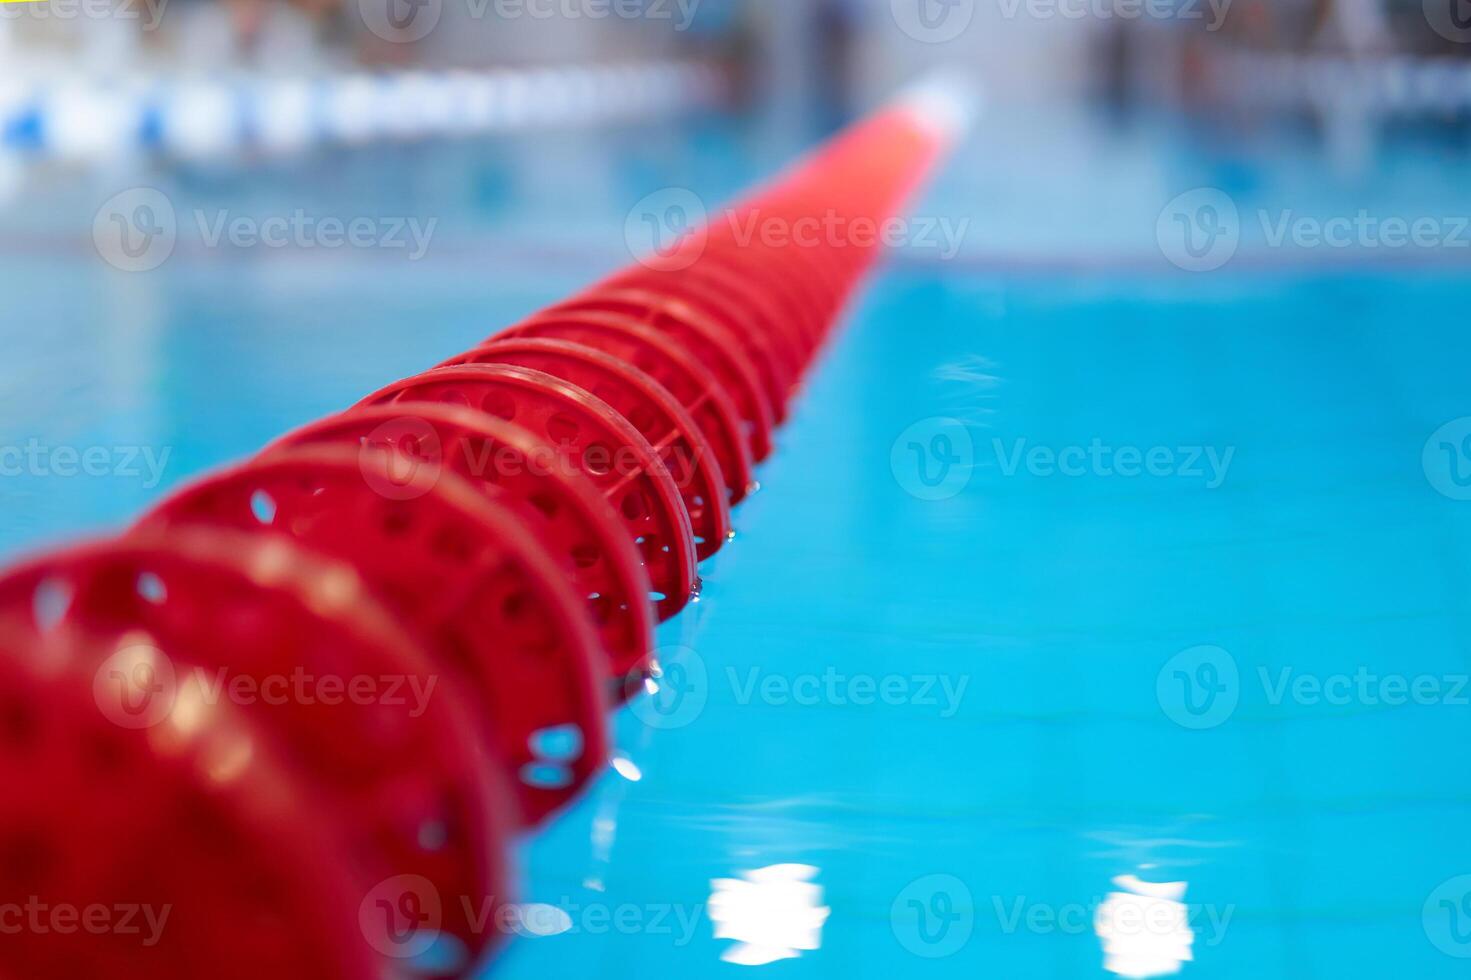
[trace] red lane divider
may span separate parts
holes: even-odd
[[[607,288],[593,293],[587,293],[551,307],[547,312],[553,315],[581,313],[621,314],[670,337],[684,346],[711,369],[734,402],[747,429],[751,452],[757,462],[764,461],[772,451],[771,433],[775,423],[767,375],[752,356],[752,342],[742,338],[741,332],[706,316],[680,298],[642,289]]]
[[[37,558],[0,575],[0,781],[21,788],[0,805],[0,894],[33,895],[56,906],[151,906],[163,920],[150,944],[123,932],[25,932],[7,939],[0,973],[49,980],[86,976],[157,980],[176,977],[469,976],[513,931],[511,839],[576,799],[608,766],[610,709],[657,683],[653,628],[698,597],[701,563],[731,542],[731,508],[757,489],[754,466],[774,452],[773,434],[879,250],[879,240],[764,235],[772,227],[838,228],[893,219],[950,140],[940,103],[909,100],[857,124],[667,251],[645,259],[425,372],[387,386],[346,411],[288,434],[249,461],[196,480],[169,496],[123,535]]]
[[[495,339],[456,360],[464,364],[510,364],[544,372],[578,385],[601,399],[637,429],[657,453],[679,489],[695,538],[697,559],[704,561],[720,550],[732,534],[724,477],[707,439],[681,403],[664,386],[637,367],[600,350],[565,340],[516,337]]]
[[[501,364],[443,367],[393,384],[363,401],[364,405],[436,402],[470,406],[525,428],[560,451],[569,462],[597,485],[620,515],[641,554],[656,595],[656,608],[662,620],[679,613],[697,593],[698,583],[693,532],[677,486],[656,451],[632,424],[597,397],[577,386],[545,372]]]
[[[707,366],[700,362],[682,344],[629,318],[613,314],[571,313],[562,315],[544,314],[527,320],[500,333],[498,338],[537,337],[568,340],[601,350],[644,371],[675,396],[696,421],[711,446],[727,482],[730,506],[738,504],[756,489],[751,454],[733,401]]]
[[[358,901],[372,884],[343,829],[344,814],[323,800],[291,761],[272,754],[265,734],[229,705],[161,742],[150,730],[121,727],[96,709],[90,652],[40,641],[29,630],[0,622],[0,654],[8,664],[0,705],[6,724],[0,728],[0,777],[13,789],[0,809],[0,837],[24,845],[34,865],[11,863],[5,870],[7,895],[43,897],[49,908],[107,908],[109,930],[20,929],[6,936],[4,971],[7,978],[104,976],[125,980],[213,976],[235,980],[389,976],[390,961],[364,941],[357,923]]]
[[[455,475],[420,472],[404,481],[404,466],[381,456],[366,459],[347,445],[278,450],[183,488],[143,519],[140,527],[160,531],[203,524],[286,539],[355,568],[376,595],[415,632],[449,682],[474,694],[484,710],[481,723],[513,770],[525,823],[536,823],[565,802],[603,769],[607,755],[607,657],[563,571],[513,512],[484,497]],[[539,733],[561,729],[573,746],[562,759],[538,759],[535,747]]]
[[[213,880],[237,831],[219,823],[235,816],[207,806],[170,813],[166,802],[147,799],[155,772],[140,743],[145,736],[161,757],[198,754],[194,775],[215,784],[221,795],[255,794],[255,807],[279,806],[250,773],[268,756],[284,759],[310,805],[301,817],[324,822],[345,844],[344,868],[363,867],[372,880],[398,874],[420,875],[446,894],[505,895],[511,815],[499,765],[487,765],[458,688],[442,681],[425,652],[367,592],[351,566],[334,564],[285,544],[203,529],[130,535],[119,542],[64,551],[16,569],[0,583],[0,614],[36,655],[26,658],[35,669],[77,671],[84,678],[85,718],[15,701],[23,737],[39,752],[74,755],[44,778],[11,783],[22,788],[0,812],[0,833],[13,832],[29,808],[69,806],[64,820],[47,833],[91,822],[84,812],[100,806],[117,822],[63,837],[67,860],[41,864],[31,894],[46,895],[52,905],[100,895],[90,887],[117,888],[120,900],[139,903],[149,896],[180,910],[208,936],[221,929],[243,930],[241,942],[271,942],[278,906],[297,890],[284,886],[301,869],[279,868],[278,893],[244,887],[234,900],[240,919],[195,920],[194,899],[224,885]],[[132,854],[113,835],[139,829],[127,819],[160,822],[154,848]],[[194,955],[194,936],[166,930],[161,964]],[[443,926],[477,951],[484,942],[469,920],[451,917]],[[284,823],[265,838],[270,850],[297,853]],[[423,710],[401,711],[382,689],[394,683]],[[372,697],[347,697],[350,677],[380,686]],[[306,907],[304,923],[281,922],[274,929],[295,931],[327,913]],[[64,729],[106,719],[107,726],[75,737]],[[78,953],[59,941],[51,944],[61,963]],[[193,871],[172,862],[205,849]],[[0,756],[13,766],[24,753],[11,743]],[[80,776],[96,780],[89,789],[57,785]],[[76,879],[75,867],[96,866],[95,877]],[[183,891],[169,891],[155,876],[168,875]],[[316,855],[295,856],[316,874]],[[301,968],[282,961],[287,976],[305,976]],[[281,857],[258,853],[264,871]],[[327,690],[333,677],[342,683],[339,696]],[[250,922],[258,922],[266,935],[251,936]],[[263,779],[284,779],[267,767]],[[15,966],[8,942],[5,967]]]
[[[380,491],[391,498],[416,492],[408,484],[423,468],[434,481],[441,470],[456,474],[499,505],[514,511],[524,526],[560,564],[579,595],[584,597],[613,671],[611,697],[622,698],[626,689],[639,687],[647,675],[653,643],[653,613],[647,597],[651,589],[639,555],[616,513],[594,484],[543,441],[521,427],[465,407],[422,403],[361,408],[311,424],[280,439],[272,448],[332,444],[349,444],[365,454],[395,453],[409,465]]]

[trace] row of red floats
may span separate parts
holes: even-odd
[[[607,767],[609,711],[655,678],[653,629],[699,594],[699,564],[732,539],[731,509],[755,489],[754,467],[772,452],[772,434],[876,248],[835,241],[811,248],[739,239],[736,228],[821,214],[891,216],[938,151],[939,135],[908,109],[892,109],[850,130],[754,197],[661,253],[431,369],[380,390],[350,410],[287,435],[247,462],[184,486],[119,537],[39,557],[0,578],[0,660],[9,668],[0,695],[0,920],[20,902],[27,927],[0,937],[0,976],[8,978],[355,977],[462,973],[483,960],[515,920],[508,841],[568,803]]]

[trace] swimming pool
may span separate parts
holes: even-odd
[[[739,541],[706,566],[702,603],[661,631],[665,687],[617,719],[619,761],[594,793],[523,847],[528,932],[490,970],[491,976],[722,976],[753,966],[786,976],[1148,976],[1179,965],[1193,976],[1462,976],[1471,946],[1471,845],[1467,845],[1468,615],[1471,461],[1462,215],[1471,215],[1464,161],[1451,145],[1405,138],[1350,168],[1295,133],[1199,131],[1172,121],[1062,114],[1047,120],[989,116],[915,212],[909,243],[860,300],[736,518]],[[622,232],[632,202],[665,186],[689,187],[712,205],[785,160],[797,143],[753,125],[711,119],[698,125],[326,155],[241,169],[207,167],[42,180],[0,216],[6,248],[0,441],[9,446],[0,545],[7,554],[122,522],[170,485],[463,347],[628,259]],[[221,217],[289,216],[304,199],[316,214],[437,222],[422,259],[390,247],[341,250],[211,245],[204,231]],[[90,236],[100,202],[138,185],[163,189],[179,216],[179,246],[159,270],[129,275],[100,262]],[[1422,225],[1421,242],[1394,246],[1389,218]]]

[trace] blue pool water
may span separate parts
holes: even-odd
[[[861,297],[759,476],[765,489],[737,513],[738,541],[706,567],[704,601],[661,631],[666,687],[617,719],[618,773],[521,849],[529,931],[488,972],[497,977],[1109,976],[1304,977],[1464,977],[1471,951],[1471,790],[1468,785],[1471,487],[1467,252],[1455,244],[1457,215],[1471,215],[1465,158],[1433,141],[1398,143],[1352,165],[1337,164],[1303,136],[1253,132],[1222,137],[1158,121],[1119,123],[1081,115],[1040,122],[992,115],[915,212],[967,225],[955,256],[919,243],[901,251]],[[628,259],[622,227],[635,200],[666,185],[689,186],[713,204],[779,163],[795,145],[756,128],[715,121],[612,136],[545,134],[496,143],[82,178],[48,177],[2,211],[0,445],[105,449],[108,473],[71,477],[42,462],[0,480],[6,555],[119,523],[172,484],[451,353]],[[385,250],[207,249],[191,230],[162,269],[130,276],[108,268],[91,248],[91,220],[101,200],[139,183],[164,189],[187,226],[195,208],[264,217],[309,204],[318,213],[439,219],[421,262]],[[1283,221],[1358,216],[1435,219],[1435,245],[1394,246],[1361,229],[1345,247],[1271,237]],[[1214,272],[1179,269],[1230,252]]]

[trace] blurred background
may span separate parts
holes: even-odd
[[[1463,68],[1471,18],[1454,0],[795,0],[783,3],[706,0],[65,0],[6,4],[0,20],[0,54],[6,67],[0,103],[6,145],[21,148],[43,145],[58,153],[115,152],[130,141],[150,146],[173,137],[198,150],[210,136],[272,146],[313,136],[476,128],[489,122],[472,72],[672,61],[701,64],[720,77],[723,97],[744,108],[793,115],[860,107],[935,65],[963,65],[997,100],[1034,103],[1077,97],[1172,105],[1256,106],[1323,116],[1363,108],[1453,116],[1471,95]],[[456,73],[419,93],[439,107],[424,106],[428,119],[343,117],[372,114],[365,86],[383,82],[382,74],[417,70]],[[191,108],[172,108],[183,91],[191,94]]]

